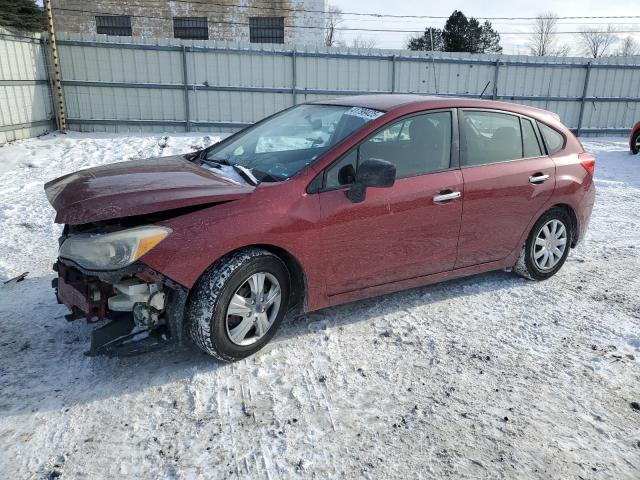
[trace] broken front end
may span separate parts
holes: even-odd
[[[151,225],[138,227],[112,231],[106,226],[84,228],[77,226],[66,226],[60,241],[59,258],[53,268],[59,275],[53,282],[59,303],[65,304],[71,312],[65,318],[72,320],[84,318],[88,323],[108,321],[92,332],[91,346],[86,355],[130,355],[160,349],[174,341],[182,342],[184,307],[188,290],[138,261],[140,257],[153,248],[172,232],[169,228]]]

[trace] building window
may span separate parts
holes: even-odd
[[[115,36],[132,36],[131,21],[131,16],[96,16],[96,25],[97,33]]]
[[[255,43],[284,43],[284,17],[250,17],[249,21],[250,35],[250,42]]]
[[[190,39],[200,39],[209,40],[208,21],[206,17],[173,17],[174,36],[175,38]]]

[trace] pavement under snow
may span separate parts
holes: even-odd
[[[113,136],[77,133],[64,136],[52,135],[0,147],[0,280],[29,270],[26,281],[0,287],[0,477],[5,478],[248,478],[536,478],[609,479],[640,478],[640,361],[640,157],[631,157],[624,138],[584,140],[587,150],[597,155],[597,199],[587,239],[570,257],[558,275],[543,283],[530,282],[503,272],[490,273],[323,310],[300,319],[286,321],[270,345],[252,357],[234,364],[221,364],[199,352],[180,349],[123,359],[83,357],[92,327],[80,321],[67,323],[50,287],[58,230],[42,190],[43,182],[84,167],[128,159],[177,153],[210,143],[215,136]]]

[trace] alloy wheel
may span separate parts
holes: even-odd
[[[282,296],[280,285],[277,279],[272,274],[265,272],[257,272],[248,277],[238,288],[232,297],[227,308],[226,317],[226,328],[229,339],[235,344],[243,346],[250,345],[256,342],[266,334],[272,326],[279,312]]]

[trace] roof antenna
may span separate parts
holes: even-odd
[[[479,97],[480,98],[482,98],[483,95],[487,89],[490,83],[490,81],[488,81]]]

